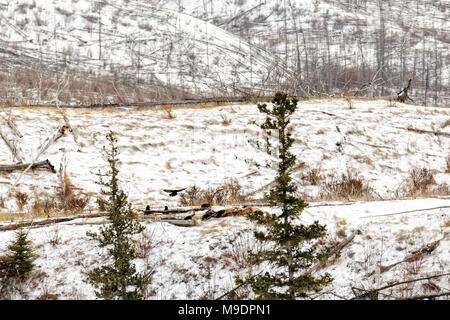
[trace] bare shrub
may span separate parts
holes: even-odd
[[[405,267],[405,270],[407,274],[411,274],[416,275],[423,269],[424,262],[424,256],[422,255],[416,255],[407,260],[407,263]]]
[[[72,214],[80,212],[84,210],[88,204],[90,200],[89,196],[80,193],[75,191],[73,186],[67,176],[65,174],[64,180],[65,182],[63,187],[57,187],[54,194],[40,193],[34,195],[34,200],[31,208],[31,212],[34,217],[50,217],[57,213]]]
[[[424,168],[414,168],[409,171],[409,178],[412,184],[412,190],[413,192],[417,191],[424,192],[432,185],[436,183],[435,182],[433,174],[430,169]]]
[[[242,202],[246,200],[245,194],[243,193],[243,189],[239,182],[236,178],[231,178],[224,184],[224,188],[226,191],[228,195],[228,202]]]
[[[202,190],[198,187],[195,185],[193,185],[180,195],[180,205],[185,206],[193,206],[200,203],[201,202],[201,198]]]
[[[373,190],[365,180],[357,173],[353,173],[348,170],[347,174],[343,174],[339,177],[332,177],[331,180],[327,181],[321,185],[322,189],[323,189],[322,196],[326,197],[337,198],[342,198],[346,199],[351,198],[357,198],[366,197],[370,196]]]
[[[311,185],[319,185],[323,178],[320,171],[322,171],[318,168],[314,168],[301,175],[301,179],[308,182]]]
[[[149,233],[142,233],[138,235],[140,236],[136,239],[133,239],[134,245],[135,243],[136,255],[137,257],[142,259],[146,259],[150,256],[150,252],[152,248],[154,248],[157,244],[157,242],[153,233],[147,234]]]
[[[238,203],[246,201],[246,197],[240,184],[237,179],[233,178],[224,181],[219,187],[209,187],[205,189],[202,189],[194,185],[190,187],[184,192],[180,195],[180,202],[179,202],[181,206],[192,206],[201,205],[207,203],[211,205],[222,205],[227,204]]]
[[[29,198],[28,194],[24,193],[20,191],[17,191],[14,195],[19,211],[22,211],[24,207],[28,202]]]
[[[218,188],[210,187],[206,188],[208,189],[203,190],[202,195],[203,202],[207,203],[211,205],[216,203],[217,204],[223,203],[224,199],[224,195],[223,188],[219,187]]]
[[[255,240],[252,234],[246,233],[242,233],[244,234],[238,232],[234,237],[229,240],[231,245],[230,250],[230,258],[232,261],[232,265],[238,269],[236,270],[249,268],[253,265],[249,258],[249,251],[261,251],[261,242]]]
[[[446,159],[446,169],[445,173],[450,173],[450,155],[448,155]]]

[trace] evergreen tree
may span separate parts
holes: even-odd
[[[294,299],[299,297],[306,298],[309,291],[317,289],[331,282],[331,277],[327,274],[318,278],[300,272],[309,268],[324,252],[320,251],[315,240],[322,238],[325,234],[326,228],[317,221],[310,225],[295,224],[303,210],[308,204],[295,195],[297,188],[291,177],[296,158],[289,150],[294,142],[288,129],[290,116],[297,110],[297,100],[287,98],[287,94],[277,92],[272,102],[274,106],[270,109],[266,104],[258,104],[258,110],[266,115],[265,123],[261,124],[261,128],[266,135],[268,144],[267,151],[271,155],[270,138],[277,140],[277,153],[278,165],[275,185],[266,196],[270,203],[281,207],[281,214],[268,214],[258,211],[248,215],[249,219],[264,227],[265,231],[255,231],[255,239],[272,244],[269,249],[250,253],[250,259],[257,265],[266,262],[275,267],[271,273],[260,274],[245,280],[251,287],[258,299]],[[238,278],[236,283],[241,284],[245,281]]]
[[[19,278],[19,279],[24,280],[34,267],[35,254],[33,253],[32,242],[28,239],[27,234],[24,230],[19,230],[16,234],[16,239],[7,247],[10,252],[6,257],[6,267],[9,274]]]
[[[141,224],[134,219],[131,208],[131,204],[127,200],[127,195],[120,189],[119,184],[118,175],[119,171],[117,167],[118,161],[118,156],[117,139],[112,131],[106,136],[110,144],[110,149],[103,148],[110,169],[105,175],[98,171],[99,180],[97,183],[106,188],[101,190],[101,194],[106,197],[97,200],[100,210],[107,211],[111,222],[110,224],[101,228],[99,234],[95,233],[88,233],[89,236],[99,241],[99,245],[102,249],[106,247],[111,263],[100,267],[95,268],[87,273],[88,281],[100,290],[95,292],[97,297],[110,300],[118,299],[129,300],[138,300],[144,298],[142,293],[149,280],[150,275],[148,272],[138,273],[133,261],[137,256],[135,246],[132,241],[131,236],[142,232],[144,228]],[[105,177],[109,177],[107,181],[102,180]]]

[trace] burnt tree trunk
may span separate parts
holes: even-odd
[[[410,90],[411,84],[411,79],[409,79],[407,87],[402,89],[397,95],[397,98],[399,102],[405,103],[408,99],[412,101],[413,101],[408,95],[408,91]]]

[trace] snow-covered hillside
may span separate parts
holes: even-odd
[[[302,213],[301,222],[309,223],[316,219],[327,226],[329,243],[338,243],[357,230],[361,231],[344,249],[341,254],[319,272],[329,272],[335,279],[333,283],[318,294],[318,299],[348,299],[354,297],[356,288],[365,289],[378,288],[390,282],[416,278],[448,272],[450,267],[449,243],[450,195],[447,188],[450,183],[449,160],[450,140],[449,109],[409,105],[380,100],[321,99],[300,101],[298,110],[293,117],[290,130],[296,141],[293,147],[299,166],[294,176],[303,195],[310,198],[310,206]],[[39,159],[47,159],[58,168],[65,152],[68,176],[75,189],[91,196],[90,209],[96,210],[95,200],[99,191],[97,172],[107,168],[101,152],[106,143],[105,135],[110,129],[118,134],[120,167],[120,182],[136,212],[149,204],[153,207],[177,206],[179,197],[170,197],[162,189],[188,187],[194,184],[202,188],[219,186],[228,178],[235,178],[253,198],[260,199],[275,176],[274,169],[253,166],[251,159],[263,164],[269,159],[265,153],[256,149],[251,141],[261,137],[261,129],[257,126],[263,119],[255,104],[237,104],[233,105],[137,109],[65,109],[65,113],[77,134],[78,145],[70,133],[58,140]],[[146,222],[144,235],[136,240],[140,244],[141,256],[136,262],[140,271],[148,266],[156,268],[147,299],[181,299],[216,298],[234,287],[234,275],[243,276],[260,271],[249,266],[245,258],[247,249],[257,249],[253,236],[254,226],[243,217],[227,217],[198,222],[196,226],[185,228],[162,222]],[[24,294],[12,293],[12,298],[29,299],[48,297],[63,299],[95,299],[94,288],[83,282],[83,272],[101,263],[100,251],[85,232],[97,230],[105,218],[79,218],[71,221],[30,229],[29,233],[38,253],[36,277],[25,285]],[[6,122],[2,122],[2,131],[9,141],[16,141],[26,161],[31,161],[39,145],[64,123],[63,115],[55,108],[9,108],[2,111],[2,121],[10,117],[23,137],[14,137]],[[18,214],[17,199],[6,195],[20,172],[0,173],[0,192],[3,204],[0,210],[2,217],[19,217],[31,210],[33,198],[45,193],[51,195],[59,184],[57,174],[38,170],[24,174],[13,191],[21,191],[30,197]],[[349,172],[358,173],[371,188],[370,193],[354,200],[328,201],[321,200],[322,185],[332,178]],[[379,298],[395,298],[448,291],[449,276],[412,283],[383,291]],[[432,172],[435,180],[429,192],[418,195],[424,199],[401,199],[403,187],[407,186],[412,168],[426,168]],[[311,169],[319,169],[323,179],[319,186],[310,184],[303,175]],[[0,254],[6,252],[7,246],[14,237],[14,231],[0,231]],[[0,145],[0,164],[14,162],[9,149],[3,141]],[[426,248],[429,252],[416,259],[408,259],[414,252]],[[261,206],[262,211],[275,212],[279,209]],[[253,297],[241,289],[242,298]],[[0,227],[12,224],[3,218]]]
[[[444,1],[358,1],[305,0],[299,1],[223,0],[116,1],[64,0],[36,1],[19,0],[4,1],[0,2],[0,53],[3,58],[0,64],[0,81],[4,81],[2,98],[4,103],[46,103],[54,101],[46,93],[66,89],[60,82],[65,77],[70,89],[57,97],[65,103],[112,102],[119,100],[132,101],[140,98],[141,92],[131,96],[123,87],[154,91],[152,98],[186,95],[270,95],[280,89],[302,95],[321,93],[355,93],[368,96],[392,94],[402,88],[410,77],[414,80],[412,96],[420,102],[448,103],[449,95],[449,4]],[[93,81],[92,87],[82,87],[80,79]],[[102,87],[95,81],[105,81],[109,88]],[[89,101],[82,94],[96,96]]]
[[[195,185],[202,188],[219,186],[228,178],[236,178],[248,194],[260,190],[253,196],[261,198],[264,187],[273,181],[275,171],[264,165],[269,158],[250,141],[261,138],[261,129],[256,125],[264,119],[255,104],[229,106],[140,109],[66,109],[66,113],[78,136],[78,146],[70,133],[57,141],[38,160],[48,159],[58,169],[64,155],[68,161],[66,169],[72,184],[87,194],[96,195],[99,190],[96,173],[105,166],[106,162],[102,157],[102,149],[106,144],[106,135],[110,129],[118,133],[121,165],[120,170],[122,185],[135,206],[177,204],[176,198],[169,197],[162,189],[188,187]],[[360,175],[373,189],[372,198],[395,198],[408,180],[410,171],[415,168],[426,168],[433,173],[437,185],[450,184],[450,176],[447,165],[450,143],[449,108],[435,108],[392,103],[384,100],[365,100],[326,99],[299,101],[299,110],[292,119],[291,131],[296,140],[293,149],[300,165],[295,177],[301,185],[301,192],[315,198],[320,194],[320,187],[308,185],[301,176],[312,169],[318,169],[325,180],[349,171]],[[8,108],[1,114],[5,120],[9,113],[23,137],[18,140],[25,162],[30,162],[45,139],[53,135],[54,131],[64,123],[62,114],[56,109],[46,108]],[[59,182],[56,174],[38,171],[24,174],[18,188],[26,193],[51,191]],[[0,191],[7,192],[11,183],[19,177],[18,171],[0,176]],[[0,146],[0,163],[13,163],[13,156],[3,140]],[[13,142],[14,137],[6,122],[2,121],[4,134]],[[259,169],[248,160],[256,160],[262,165]],[[12,202],[9,207],[14,210],[15,206]]]
[[[273,80],[282,81],[290,75],[280,68],[281,62],[273,54],[258,48],[251,48],[245,40],[211,23],[183,13],[164,8],[152,2],[132,1],[91,1],[55,0],[44,2],[32,2],[19,0],[0,4],[4,10],[0,20],[2,28],[3,52],[21,59],[31,58],[43,65],[50,66],[55,70],[69,68],[82,69],[89,75],[97,74],[110,76],[115,75],[121,77],[127,76],[136,80],[138,85],[142,83],[154,85],[161,83],[189,88],[193,93],[212,92],[235,93],[244,87],[252,87],[253,83],[262,83],[273,84]]]

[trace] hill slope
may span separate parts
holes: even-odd
[[[257,124],[263,120],[255,104],[229,106],[134,109],[66,109],[66,114],[78,136],[78,146],[70,133],[56,141],[38,160],[48,159],[57,169],[65,156],[68,162],[66,170],[73,185],[89,195],[98,194],[96,173],[105,166],[101,151],[106,142],[105,137],[109,129],[119,133],[119,146],[121,153],[121,178],[123,185],[135,206],[177,204],[178,198],[169,197],[162,189],[196,186],[203,188],[221,186],[228,178],[237,179],[247,193],[260,198],[265,187],[273,181],[274,170],[266,167],[266,163],[271,160],[263,151],[259,151],[251,141],[264,139]],[[314,169],[322,176],[321,185],[349,172],[359,177],[372,188],[369,198],[396,198],[411,182],[411,170],[424,168],[434,175],[435,187],[445,192],[445,184],[450,185],[449,159],[450,133],[448,108],[436,108],[392,103],[382,100],[364,100],[324,99],[299,102],[299,111],[293,117],[291,131],[296,140],[293,149],[301,164],[296,174],[297,181],[302,185],[301,192],[315,199],[328,190],[312,184],[302,176]],[[63,116],[57,109],[43,108],[7,108],[3,114],[2,132],[10,142],[16,140],[22,151],[25,163],[31,161],[36,154],[38,147],[64,123]],[[27,193],[50,191],[59,184],[58,175],[37,171],[25,174],[20,181],[19,189]],[[19,171],[0,176],[0,191],[7,192],[11,183],[19,177]],[[0,163],[13,163],[13,155],[3,140],[0,145]],[[5,121],[10,116],[23,136],[17,139]],[[257,161],[261,167],[254,165],[253,160]],[[16,206],[12,201],[11,209]],[[59,149],[64,148],[65,154]]]
[[[449,45],[449,4],[443,1],[359,1],[314,1],[206,0],[201,2],[187,1],[124,1],[52,0],[47,2],[15,0],[1,2],[0,32],[2,97],[4,103],[40,103],[60,100],[66,103],[88,103],[147,100],[197,95],[269,95],[280,89],[301,95],[328,94],[342,93],[372,96],[393,94],[405,85],[409,78],[413,79],[412,97],[420,103],[448,104],[450,94]]]
[[[448,109],[396,104],[381,100],[322,99],[299,102],[299,109],[293,118],[291,132],[296,140],[293,150],[301,164],[294,176],[303,195],[310,198],[310,206],[301,215],[300,223],[310,223],[315,220],[327,226],[327,244],[335,245],[360,230],[350,243],[318,273],[329,272],[334,278],[333,284],[313,296],[318,299],[349,299],[362,292],[397,282],[444,274],[449,270],[449,233],[450,203],[448,186],[450,182]],[[161,189],[185,187],[195,184],[201,188],[218,187],[228,178],[235,178],[252,197],[260,198],[276,172],[263,166],[271,159],[248,142],[261,137],[257,123],[263,120],[254,104],[241,105],[140,109],[66,109],[65,113],[78,135],[78,145],[69,133],[52,145],[40,159],[48,158],[58,168],[66,155],[68,176],[75,189],[91,195],[90,208],[96,210],[94,201],[98,193],[96,171],[106,169],[101,154],[106,132],[112,130],[118,133],[120,156],[120,180],[122,188],[127,192],[135,213],[149,204],[153,207],[178,206],[179,196],[171,198]],[[214,299],[234,287],[234,275],[247,276],[265,269],[252,268],[247,259],[247,250],[259,248],[253,237],[254,226],[243,217],[227,217],[197,222],[196,226],[185,228],[162,222],[145,223],[145,233],[135,241],[139,246],[138,270],[154,268],[153,280],[146,294],[146,299]],[[12,292],[4,298],[26,299],[47,298],[70,299],[95,299],[94,288],[83,282],[83,273],[102,263],[101,252],[87,235],[87,231],[98,231],[99,225],[106,222],[104,218],[79,218],[75,220],[28,229],[38,255],[34,276],[24,284],[22,293]],[[37,146],[50,136],[64,123],[63,116],[56,108],[10,108],[3,110],[3,118],[9,116],[24,137],[19,139],[2,123],[3,134],[21,148],[24,158],[29,161],[36,154]],[[15,190],[29,196],[21,214],[17,213],[18,197],[6,195],[12,184],[19,176],[18,172],[0,174],[1,227],[14,224],[3,219],[29,216],[26,212],[33,212],[33,201],[40,197],[51,197],[60,183],[57,174],[39,170],[23,175]],[[450,280],[448,275],[393,287],[380,292],[379,299],[394,299],[446,292]],[[332,194],[328,198],[320,195],[332,178],[355,172],[373,189],[349,201]],[[397,199],[410,184],[411,168],[427,168],[435,180],[426,191],[412,196],[429,197],[420,199]],[[14,231],[0,231],[0,254],[6,253],[7,246],[14,236]],[[12,153],[3,142],[0,146],[0,163],[12,163]],[[311,180],[304,178],[311,169],[318,169],[323,178],[318,185],[311,185]],[[252,294],[245,288],[237,292],[237,298],[251,298]],[[262,206],[262,210],[275,213],[279,209]],[[248,160],[255,160],[262,164],[259,169]],[[328,199],[345,201],[322,201]]]

